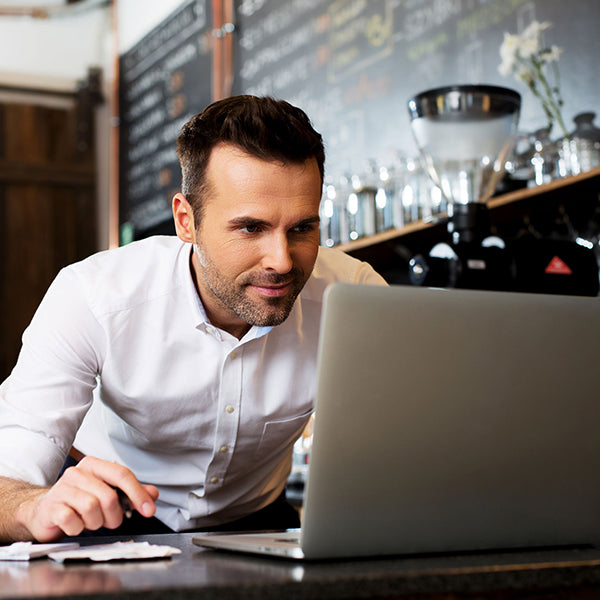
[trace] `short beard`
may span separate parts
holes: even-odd
[[[267,327],[280,325],[287,319],[292,310],[296,300],[309,277],[299,269],[294,266],[291,271],[285,274],[272,273],[250,274],[242,281],[238,283],[224,279],[217,270],[213,262],[202,250],[199,245],[194,244],[194,249],[202,268],[200,275],[214,296],[240,319],[252,326]],[[248,285],[273,285],[293,281],[293,289],[283,297],[264,298],[261,302],[250,299],[245,292]]]

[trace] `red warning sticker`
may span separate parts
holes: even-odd
[[[546,268],[544,273],[551,274],[572,275],[572,271],[566,263],[562,259],[555,255]]]

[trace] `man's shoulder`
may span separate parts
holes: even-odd
[[[342,251],[335,248],[331,248],[320,246],[312,277],[316,279],[327,279],[333,281],[345,280],[355,278],[357,273],[367,264],[354,258]]]
[[[79,281],[85,292],[96,306],[102,305],[108,310],[125,306],[130,302],[137,302],[142,299],[164,294],[181,284],[182,262],[187,263],[188,250],[189,246],[180,241],[176,236],[153,236],[124,246],[99,252],[64,269]]]
[[[336,282],[361,284],[386,285],[384,279],[367,263],[352,257],[340,250],[333,248],[319,247],[319,253],[312,273],[302,293],[302,298],[310,300],[321,301],[325,290],[328,285]]]
[[[73,270],[82,275],[89,273],[95,276],[102,275],[129,277],[146,271],[153,272],[158,268],[167,267],[177,261],[180,252],[186,245],[175,236],[152,236],[126,245],[98,252],[81,261],[70,266]]]

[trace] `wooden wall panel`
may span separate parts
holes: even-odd
[[[20,104],[0,104],[0,244],[0,381],[6,377],[14,365],[21,345],[21,336],[49,285],[62,267],[83,258],[96,251],[96,193],[94,143],[81,144],[77,134],[80,124],[75,102],[72,108],[53,108]]]

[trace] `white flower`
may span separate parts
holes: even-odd
[[[515,57],[518,50],[520,41],[518,36],[507,32],[505,32],[503,42],[500,48],[500,53],[501,57],[506,59]]]
[[[520,41],[519,45],[518,50],[519,55],[524,59],[528,59],[536,55],[540,50],[540,44],[538,38],[533,38],[523,37]]]
[[[498,70],[500,74],[506,77],[507,76],[511,73],[513,68],[513,64],[512,62],[504,61],[499,65]]]
[[[563,49],[557,46],[553,45],[551,48],[543,50],[540,55],[540,58],[546,63],[554,62],[558,62],[559,59],[563,52]]]
[[[500,48],[500,54],[502,61],[501,65],[498,68],[500,73],[504,76],[509,75],[513,69],[516,63],[519,46],[519,40],[517,36],[505,32],[504,36],[504,40]]]
[[[506,76],[512,73],[518,80],[523,81],[534,95],[540,102],[548,120],[548,129],[551,130],[553,123],[557,121],[564,135],[569,136],[561,114],[562,100],[559,89],[557,67],[554,68],[555,85],[551,86],[546,77],[544,67],[550,63],[557,63],[562,53],[562,49],[556,46],[546,47],[542,45],[541,35],[553,25],[549,22],[532,21],[520,35],[505,33],[500,49],[501,64],[497,67],[501,75]]]
[[[539,39],[542,33],[552,27],[552,22],[545,22],[541,23],[537,21],[532,21],[525,29],[522,33],[520,37],[528,39]]]

